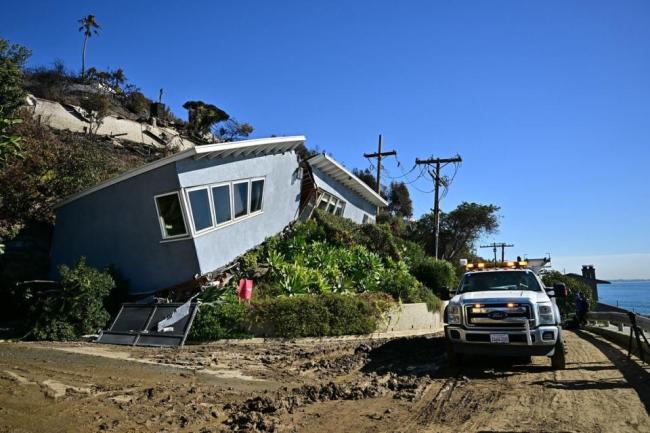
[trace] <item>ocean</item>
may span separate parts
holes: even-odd
[[[598,284],[599,301],[600,302],[633,311],[639,314],[650,315],[650,280],[632,280],[628,281],[612,281],[611,284]]]

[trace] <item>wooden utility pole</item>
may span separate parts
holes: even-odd
[[[429,169],[428,170],[434,181],[434,250],[434,255],[437,260],[439,256],[439,230],[440,218],[439,195],[439,188],[442,183],[442,179],[440,175],[441,168],[450,163],[458,163],[462,162],[462,158],[459,156],[452,158],[431,158],[423,160],[416,158],[416,165],[426,165],[429,167],[434,164],[435,168],[433,172]]]
[[[492,244],[486,245],[481,245],[480,248],[491,248],[493,249],[494,257],[494,262],[496,266],[497,260],[497,248],[501,248],[501,263],[505,262],[505,248],[514,247],[514,244],[507,244],[502,242],[500,243],[493,242]]]
[[[377,167],[376,184],[377,182],[376,191],[378,193],[380,193],[381,187],[381,161],[382,157],[391,156],[397,156],[397,151],[393,150],[386,152],[382,152],[383,140],[383,134],[379,134],[378,149],[377,153],[372,153],[368,154],[364,153],[364,157],[369,158],[377,158]]]

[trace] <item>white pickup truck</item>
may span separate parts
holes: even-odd
[[[537,274],[529,269],[519,268],[473,270],[465,274],[444,312],[445,332],[449,360],[451,364],[460,362],[463,354],[477,354],[524,357],[537,356],[550,356],[552,369],[565,369],[565,349],[561,331],[561,320],[559,310],[555,302],[555,297],[566,296],[566,289],[562,283],[552,288],[546,288]]]

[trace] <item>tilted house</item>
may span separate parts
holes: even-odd
[[[365,183],[330,156],[323,153],[310,157],[307,161],[307,170],[303,177],[302,196],[302,218],[307,217],[313,208],[317,207],[328,212],[350,219],[358,223],[374,223],[379,208],[387,206],[387,201]]]
[[[51,257],[54,277],[59,264],[74,265],[82,255],[90,265],[99,268],[113,265],[128,282],[131,293],[149,293],[192,280],[194,276],[213,271],[282,230],[298,216],[301,184],[300,177],[301,170],[295,148],[304,142],[304,136],[261,139],[197,146],[130,171],[70,197],[57,205]]]
[[[53,277],[57,277],[57,268],[63,264],[72,266],[83,256],[92,267],[103,268],[112,265],[127,280],[132,295],[148,294],[175,286],[192,282],[195,277],[217,270],[271,236],[280,232],[299,217],[308,217],[315,206],[361,223],[374,222],[378,207],[385,206],[387,202],[330,156],[318,155],[301,163],[295,149],[305,141],[303,136],[259,139],[197,146],[130,171],[70,197],[57,205],[51,257]]]

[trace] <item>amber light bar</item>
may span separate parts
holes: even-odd
[[[475,269],[496,268],[524,268],[528,266],[528,261],[509,261],[507,262],[491,263],[487,264],[483,262],[475,263],[469,263],[466,265],[466,269],[471,270]]]

